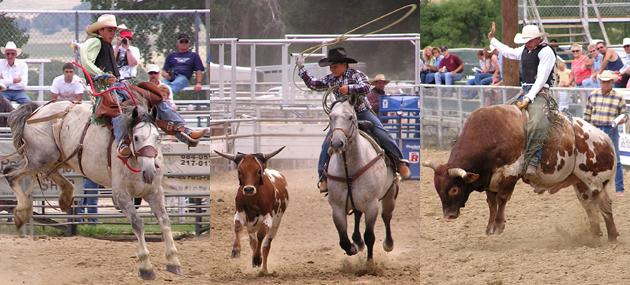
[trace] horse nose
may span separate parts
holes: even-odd
[[[152,184],[152,182],[154,178],[154,171],[149,171],[143,170],[142,173],[143,181],[147,184]]]
[[[344,144],[342,140],[334,140],[331,142],[331,146],[334,148],[338,148],[336,149],[342,148]]]
[[[250,195],[255,193],[255,187],[251,186],[244,186],[243,191],[246,194],[250,194]]]

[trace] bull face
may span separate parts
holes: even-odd
[[[460,208],[464,207],[473,188],[472,189],[471,183],[475,182],[479,177],[477,173],[468,172],[460,168],[449,168],[445,165],[436,166],[430,162],[426,162],[422,164],[434,170],[434,185],[442,204],[443,214],[446,219],[456,219],[460,213]]]

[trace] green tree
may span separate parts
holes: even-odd
[[[497,33],[500,37],[501,9],[501,2],[498,0],[449,0],[438,3],[427,2],[422,5],[421,14],[421,32],[423,45],[434,45],[432,46],[445,45],[455,47],[478,47],[489,43],[486,36],[492,21],[497,21]]]

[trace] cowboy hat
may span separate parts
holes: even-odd
[[[376,82],[381,81],[385,82],[385,84],[388,84],[390,81],[386,79],[384,74],[378,74],[371,80],[369,80],[369,84],[371,85],[375,85]]]
[[[545,33],[541,33],[536,25],[525,25],[522,30],[522,33],[517,33],[514,38],[514,42],[517,44],[524,44],[528,42],[530,40],[541,37],[545,35]]]
[[[599,80],[602,81],[608,81],[612,80],[614,81],[618,80],[618,75],[613,72],[614,71],[608,70],[604,70],[603,72],[598,75]]]
[[[337,47],[339,48],[334,48],[329,50],[326,58],[321,59],[318,63],[320,67],[330,66],[331,65],[335,63],[356,63],[358,62],[354,59],[350,58],[346,56],[346,52],[344,48],[342,47]]]
[[[6,47],[0,47],[0,52],[5,55],[5,51],[9,50],[13,50],[16,51],[16,56],[19,56],[22,52],[23,51],[19,48],[17,48],[16,44],[12,41],[8,41],[5,46]]]
[[[117,25],[116,19],[115,15],[109,14],[104,14],[100,16],[99,17],[96,22],[89,25],[85,29],[87,33],[91,33],[94,34],[100,29],[109,27],[118,29],[119,28],[126,28],[126,26],[122,26]]]

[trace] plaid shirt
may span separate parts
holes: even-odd
[[[627,113],[624,99],[613,90],[607,95],[602,94],[601,89],[596,89],[589,95],[584,115],[584,120],[585,120],[596,126],[611,126],[611,122],[618,116],[622,114]]]
[[[319,80],[309,75],[307,71],[303,66],[299,70],[299,75],[304,81],[307,87],[315,91],[327,90],[329,87],[336,86],[348,85],[348,94],[358,94],[360,99],[359,103],[355,105],[355,111],[360,112],[369,109],[369,103],[364,96],[369,92],[369,83],[366,75],[360,71],[349,68],[339,77],[335,77],[330,73]],[[344,96],[346,96],[336,91],[334,93],[336,100],[338,100]]]

